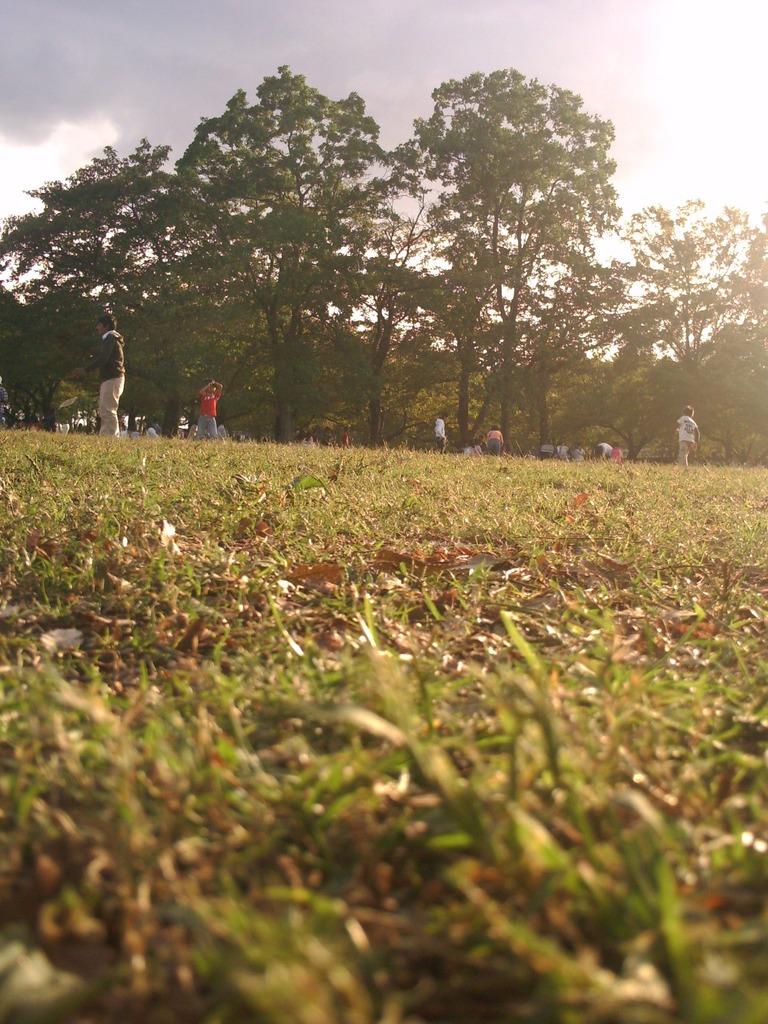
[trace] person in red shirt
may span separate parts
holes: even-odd
[[[207,438],[219,440],[216,418],[217,414],[217,403],[222,393],[223,388],[221,384],[213,379],[209,379],[199,393],[200,409],[196,438],[201,439]]]

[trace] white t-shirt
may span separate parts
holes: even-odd
[[[690,416],[684,415],[678,419],[677,424],[679,441],[691,442],[695,442],[698,429],[697,424]]]
[[[443,419],[438,417],[435,422],[434,432],[437,439],[444,439],[446,436],[445,427],[445,423]]]

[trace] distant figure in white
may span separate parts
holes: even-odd
[[[437,449],[443,454],[445,453],[447,440],[444,416],[437,416],[434,427],[435,443]]]
[[[689,455],[697,450],[700,435],[698,426],[693,418],[694,410],[692,406],[686,406],[681,417],[676,422],[675,432],[678,438],[678,464],[687,469],[689,464]]]

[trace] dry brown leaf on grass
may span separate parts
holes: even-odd
[[[235,536],[242,538],[250,534],[254,534],[259,537],[265,537],[274,533],[273,527],[263,519],[256,520],[252,517],[243,517],[237,524],[235,528]]]
[[[119,577],[109,572],[107,572],[105,577],[112,589],[118,593],[126,592],[134,589],[134,584],[127,580],[121,577]]]
[[[474,549],[462,546],[457,546],[450,548],[443,547],[428,555],[420,552],[404,552],[385,547],[378,549],[371,563],[373,569],[380,572],[405,570],[415,574],[428,575],[447,571],[456,572],[469,572],[482,567],[494,567],[499,562],[495,555],[485,552],[479,552]]]
[[[174,646],[177,651],[184,653],[197,654],[200,643],[210,640],[213,635],[203,619],[199,618],[193,618],[189,623],[184,633]]]
[[[699,639],[711,639],[726,631],[720,625],[710,618],[700,619],[698,614],[694,611],[685,609],[668,609],[661,612],[658,618],[657,623],[659,630],[677,639],[686,636]]]
[[[324,588],[330,586],[336,587],[343,579],[343,567],[335,562],[326,563],[304,564],[294,567],[286,576],[288,581],[296,585],[313,588]]]
[[[619,560],[603,552],[598,552],[599,556],[604,566],[614,572],[624,573],[630,570],[630,565],[627,563]]]
[[[26,551],[30,553],[35,552],[44,554],[50,557],[58,548],[57,543],[50,539],[44,539],[39,528],[34,528],[27,533],[25,544]]]
[[[411,572],[423,572],[427,564],[422,557],[388,548],[380,548],[371,562],[371,567],[378,571],[398,571],[402,568]]]

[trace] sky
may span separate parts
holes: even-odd
[[[381,143],[389,148],[411,137],[414,119],[432,113],[432,91],[445,81],[504,68],[580,94],[588,113],[612,121],[617,136],[611,154],[617,165],[614,181],[625,216],[657,203],[672,209],[690,199],[702,199],[714,213],[727,204],[761,217],[768,212],[768,129],[766,125],[768,10],[765,0],[163,0],[0,0],[0,219],[38,208],[25,192],[51,180],[63,180],[110,146],[126,157],[141,140],[172,147],[172,161],[181,157],[201,119],[219,115],[239,88],[255,101],[257,86],[283,64],[333,100],[358,92],[381,129]]]

